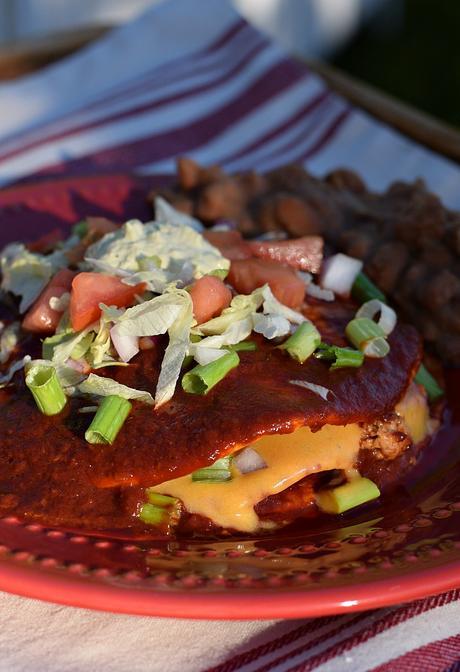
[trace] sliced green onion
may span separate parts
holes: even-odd
[[[435,379],[422,363],[415,377],[415,382],[419,383],[424,387],[427,393],[429,401],[434,401],[438,399],[444,395],[444,390],[440,387]]]
[[[225,457],[219,459],[208,467],[197,470],[192,473],[192,481],[211,482],[223,482],[231,480],[232,474],[230,469],[231,459],[230,457]]]
[[[72,228],[72,234],[79,237],[81,239],[85,237],[88,232],[88,224],[86,220],[81,220],[81,221],[75,224]]]
[[[240,361],[236,352],[230,351],[211,363],[204,365],[197,365],[183,376],[182,381],[182,387],[185,392],[196,394],[206,394],[230,372],[234,368],[238,365]]]
[[[377,299],[384,303],[386,302],[386,297],[374,283],[362,272],[360,272],[357,277],[352,287],[351,293],[354,300],[361,304],[372,299]]]
[[[379,497],[380,492],[376,484],[369,479],[359,476],[344,484],[332,489],[320,491],[316,494],[316,501],[319,508],[323,511],[330,514],[339,514]]]
[[[180,502],[177,498],[170,496],[161,494],[156,492],[151,488],[147,488],[146,492],[149,503],[159,507],[170,507],[175,506]]]
[[[148,502],[143,504],[139,510],[138,517],[145,523],[151,525],[159,525],[165,523],[172,524],[180,519],[180,502],[177,498],[156,493],[150,487],[146,491]]]
[[[257,351],[257,344],[253,341],[242,341],[239,343],[225,346],[225,348],[231,351],[237,352],[242,351]]]
[[[388,354],[390,350],[390,346],[385,338],[381,337],[376,337],[368,340],[362,346],[362,351],[365,356],[372,358],[383,358]]]
[[[364,354],[357,350],[321,343],[316,352],[314,353],[317,358],[332,362],[331,367],[332,370],[348,367],[358,367],[362,366],[364,359]]]
[[[59,381],[54,367],[41,365],[33,365],[27,369],[25,380],[27,386],[30,390],[41,413],[48,415],[55,415],[61,412],[67,403],[67,399]]]
[[[321,340],[321,336],[316,328],[311,322],[306,321],[301,323],[294,333],[281,345],[279,347],[282,349],[286,349],[291,357],[300,363],[304,363],[313,353],[320,344]]]
[[[141,506],[139,512],[138,517],[145,523],[149,525],[159,525],[170,520],[171,514],[167,509],[153,505],[155,504],[146,503]]]
[[[345,332],[350,342],[357,348],[367,356],[376,358],[383,357],[388,353],[390,348],[385,338],[385,334],[381,327],[372,320],[368,318],[355,318],[348,323],[346,327]]]
[[[129,401],[119,396],[112,395],[104,398],[97,412],[85,434],[85,438],[88,443],[95,444],[103,443],[106,444],[112,444],[125,421],[131,411],[132,405]]]
[[[217,277],[223,281],[227,276],[229,272],[229,269],[216,269],[212,271],[207,274],[213,276]]]
[[[380,314],[377,324],[378,324],[387,336],[394,330],[397,322],[397,316],[395,311],[388,305],[377,299],[373,299],[363,303],[356,313],[355,317],[359,318],[363,317],[371,319],[375,322],[375,317]]]
[[[194,361],[194,357],[191,355],[186,355],[182,363],[181,370],[184,370],[188,368]]]

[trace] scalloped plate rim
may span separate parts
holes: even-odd
[[[460,587],[460,559],[434,568],[412,571],[399,579],[384,579],[337,588],[313,588],[309,590],[255,590],[245,591],[237,588],[230,591],[209,593],[184,591],[170,592],[140,588],[115,586],[96,581],[91,581],[52,574],[45,570],[28,567],[18,567],[6,561],[0,561],[0,590],[21,596],[64,605],[123,614],[191,619],[238,620],[317,617],[380,608],[429,597]]]

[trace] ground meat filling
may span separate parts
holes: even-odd
[[[412,443],[410,436],[407,433],[403,422],[401,418],[397,413],[393,412],[386,415],[382,418],[370,423],[362,423],[363,433],[360,443],[360,448],[366,450],[371,450],[375,458],[381,460],[393,460],[400,456]]]

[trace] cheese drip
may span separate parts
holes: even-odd
[[[210,518],[216,525],[249,533],[257,531],[262,525],[254,509],[255,505],[268,496],[279,493],[310,474],[336,469],[347,470],[354,468],[359,452],[362,429],[357,423],[343,426],[326,425],[320,430],[314,433],[307,427],[302,427],[290,434],[276,434],[264,436],[253,444],[268,467],[244,475],[233,469],[233,477],[231,481],[216,483],[192,481],[191,475],[168,481],[153,487],[152,491],[176,497],[182,501],[187,511]],[[429,432],[429,417],[426,398],[414,384],[395,409],[401,416],[414,443],[423,439]]]
[[[361,430],[355,423],[345,426],[326,425],[319,431],[314,433],[307,427],[303,427],[290,434],[277,434],[265,436],[255,443],[255,448],[267,464],[266,468],[246,474],[241,474],[235,470],[232,481],[220,483],[193,482],[190,475],[166,482],[152,488],[156,492],[173,496],[181,499],[187,511],[211,518],[214,523],[220,526],[246,532],[255,532],[261,525],[253,506],[266,497],[282,491],[311,473],[335,469],[348,469],[352,467],[358,455]]]

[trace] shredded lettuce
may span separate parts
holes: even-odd
[[[166,333],[178,318],[185,303],[191,302],[190,295],[183,290],[173,290],[153,298],[138,305],[127,309],[122,312],[116,309],[108,308],[101,303],[102,310],[105,319],[112,322],[117,326],[117,334],[141,337],[157,335]]]
[[[270,340],[276,338],[285,336],[290,333],[291,326],[289,321],[284,317],[280,315],[275,315],[255,313],[252,317],[253,321],[253,328],[256,333],[260,333],[266,338]]]
[[[305,316],[278,301],[274,296],[268,284],[266,284],[260,289],[263,297],[263,314],[273,314],[282,316],[290,322],[294,324],[299,324],[308,320]]]
[[[27,355],[22,358],[22,359],[12,363],[8,369],[5,374],[0,374],[0,388],[5,387],[12,379],[15,373],[23,369],[31,360],[31,356]]]
[[[194,321],[192,300],[189,293],[184,290],[175,290],[175,292],[170,292],[176,299],[181,298],[182,302],[181,310],[175,321],[168,327],[169,342],[165,352],[157,385],[155,397],[155,408],[157,408],[171,399],[174,394],[175,389],[181,370],[183,362],[187,354],[190,342],[190,330]]]
[[[84,344],[89,346],[89,338],[86,337],[93,331],[97,331],[97,324],[95,323],[85,329],[78,332],[67,330],[48,338],[44,339],[43,346],[43,355],[45,359],[50,359],[56,364],[64,364],[69,358],[75,354],[82,356],[82,354],[76,350],[77,346],[85,339]],[[86,353],[87,347],[84,354]]]
[[[159,294],[163,293],[168,283],[172,281],[172,277],[160,269],[157,268],[152,270],[145,270],[134,273],[122,279],[123,284],[134,286],[140,283],[145,283],[147,289],[152,292]]]
[[[141,272],[144,258],[154,258],[159,264],[161,270],[168,274],[168,281],[175,280],[184,273],[184,264],[190,264],[190,278],[196,278],[218,269],[228,270],[230,262],[222,256],[220,252],[189,226],[182,223],[158,222],[151,222],[144,224],[137,220],[130,220],[119,229],[106,235],[88,248],[84,261],[91,266],[103,264],[102,268],[112,267],[133,273]],[[148,271],[153,274],[155,268]]]
[[[20,322],[14,322],[5,327],[1,322],[0,337],[0,364],[6,363],[18,345],[20,329]]]
[[[155,217],[158,222],[190,227],[199,233],[203,231],[204,227],[200,221],[189,215],[181,212],[177,210],[164,199],[160,197],[155,197]]]
[[[153,397],[149,392],[135,389],[121,384],[111,378],[103,377],[91,373],[88,378],[78,385],[78,391],[84,394],[89,394],[104,397],[114,395],[130,400],[132,399],[141,401],[150,404],[154,403]]]
[[[263,303],[263,298],[261,289],[256,289],[252,294],[246,295],[238,295],[233,298],[229,307],[223,310],[221,315],[193,328],[192,333],[207,336],[216,335],[224,333],[233,323],[241,321],[257,311]]]
[[[205,347],[200,347],[199,343],[195,344],[191,344],[189,347],[189,353],[197,363],[201,365],[205,365],[217,360],[224,355],[228,353],[228,350],[224,349]]]
[[[102,365],[107,357],[111,347],[111,339],[109,326],[105,320],[101,317],[99,324],[99,328],[95,337],[90,344],[87,359],[93,368],[98,365]]]
[[[56,269],[52,262],[51,257],[32,253],[21,243],[13,243],[6,246],[0,254],[0,268],[2,275],[1,289],[21,297],[19,309],[20,313],[24,313],[34,302],[38,297],[51,278]]]
[[[220,334],[203,338],[199,344],[199,348],[220,348],[227,345],[233,345],[246,339],[252,331],[253,327],[252,317],[248,316],[231,324],[225,331]]]

